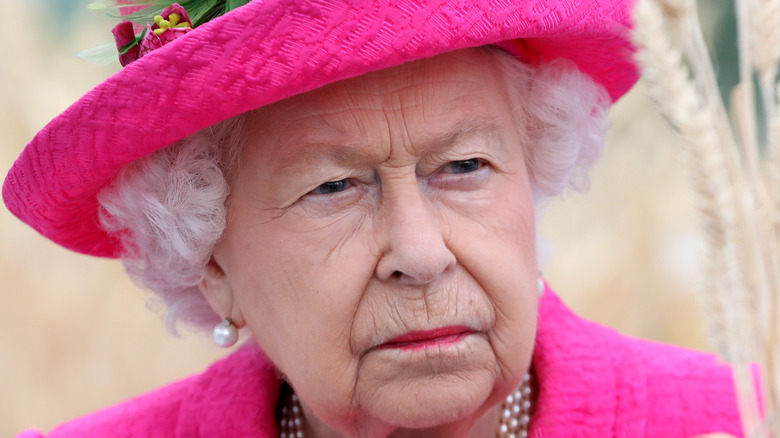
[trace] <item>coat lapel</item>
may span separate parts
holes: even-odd
[[[639,437],[644,435],[647,408],[646,377],[642,363],[624,348],[620,348],[619,335],[612,330],[582,319],[573,314],[551,290],[547,289],[540,300],[538,329],[533,364],[540,390],[531,427],[530,437]]]
[[[216,363],[197,378],[189,397],[185,397],[186,403],[182,407],[176,434],[178,438],[206,437],[211,438],[277,438],[278,434],[275,419],[275,409],[277,402],[280,384],[280,379],[276,368],[254,342],[250,342],[226,358]]]

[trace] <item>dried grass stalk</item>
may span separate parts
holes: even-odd
[[[733,131],[718,89],[713,68],[701,31],[695,6],[691,0],[676,4],[669,0],[640,0],[635,8],[634,40],[638,48],[637,60],[642,69],[651,94],[661,113],[685,140],[685,152],[709,250],[706,277],[709,283],[702,295],[713,345],[722,357],[734,364],[745,430],[765,436],[765,425],[761,425],[749,364],[752,360],[761,365],[769,392],[766,407],[770,421],[775,415],[780,397],[780,308],[777,301],[780,290],[780,128],[780,118],[777,74],[780,61],[780,0],[736,0],[739,33],[740,81],[733,93],[735,130]],[[768,154],[762,154],[758,141],[753,80],[758,76],[767,129]],[[672,34],[681,40],[682,51],[672,44]],[[762,155],[769,155],[768,163],[762,163]]]
[[[640,1],[635,8],[636,27],[633,37],[640,49],[637,58],[649,87],[650,94],[664,116],[683,136],[686,146],[684,151],[691,168],[691,178],[697,197],[698,206],[711,247],[721,249],[717,251],[710,251],[706,278],[710,283],[706,288],[710,293],[712,299],[707,301],[715,312],[711,314],[712,341],[721,345],[718,351],[730,360],[737,361],[746,358],[746,351],[740,351],[742,343],[720,342],[729,337],[727,328],[736,324],[743,327],[748,324],[745,315],[735,312],[736,308],[730,304],[735,297],[733,285],[740,283],[739,269],[733,267],[739,264],[736,255],[736,218],[732,213],[733,193],[730,181],[729,163],[723,152],[729,147],[720,143],[725,139],[718,136],[716,117],[704,103],[703,99],[690,77],[690,73],[683,61],[682,53],[672,45],[666,29],[661,9],[652,1]]]

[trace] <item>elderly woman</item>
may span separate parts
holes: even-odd
[[[730,372],[711,356],[626,338],[570,313],[542,280],[537,268],[535,215],[544,201],[569,187],[585,187],[587,170],[600,152],[608,107],[637,80],[626,37],[629,10],[624,0],[552,1],[409,0],[381,1],[258,0],[245,5],[215,0],[166,6],[143,31],[126,22],[114,29],[124,67],[44,128],[28,146],[6,178],[3,194],[10,211],[57,243],[85,254],[122,258],[131,276],[165,300],[169,325],[184,324],[211,330],[218,345],[234,345],[240,329],[248,340],[242,348],[199,375],[59,427],[49,436],[284,437],[504,437],[684,437],[718,431],[742,435]],[[126,18],[144,17],[145,9]]]

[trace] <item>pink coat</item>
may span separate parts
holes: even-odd
[[[576,316],[549,289],[541,299],[539,325],[533,366],[540,386],[540,393],[529,436],[536,438],[609,437],[689,437],[708,432],[725,432],[742,436],[730,369],[713,356],[662,344],[630,338]],[[68,437],[91,438],[99,437],[232,438],[254,438],[277,437],[274,414],[280,383],[276,370],[258,347],[250,343],[225,359],[218,361],[203,373],[65,424],[53,430],[48,436],[52,438]],[[20,433],[17,438],[36,438],[44,436],[34,429]]]

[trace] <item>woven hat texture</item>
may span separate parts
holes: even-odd
[[[494,44],[531,63],[562,57],[571,59],[586,73],[606,88],[615,101],[638,80],[628,37],[630,0],[255,0],[197,28],[182,37],[132,63],[94,88],[41,130],[24,149],[7,176],[2,190],[5,203],[16,216],[55,242],[74,251],[97,256],[116,257],[121,252],[117,238],[108,235],[100,228],[96,194],[127,164],[213,124],[239,114],[336,81],[458,49]]]

